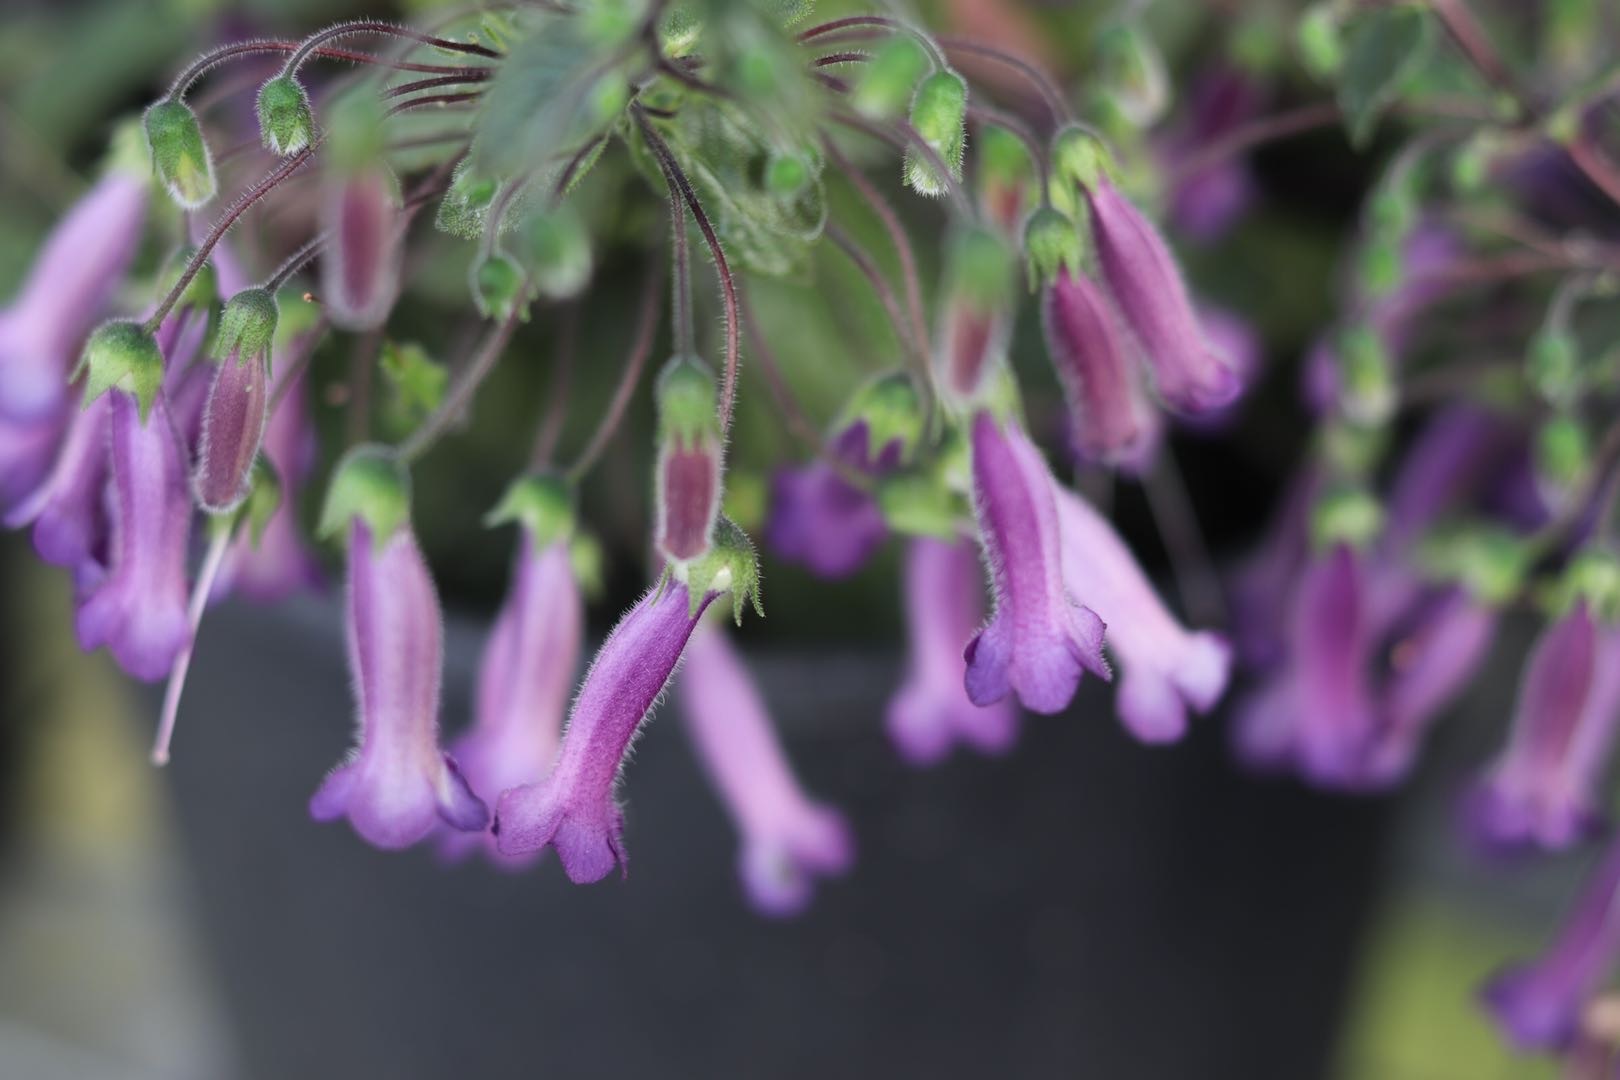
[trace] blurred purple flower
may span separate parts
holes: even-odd
[[[1109,300],[1102,290],[1084,275],[1072,275],[1065,267],[1042,297],[1042,313],[1048,356],[1063,388],[1068,408],[1068,439],[1082,460],[1100,461],[1136,470],[1151,457],[1159,428],[1157,412],[1147,398],[1142,382],[1143,377],[1132,354],[1134,344],[1126,341]]]
[[[848,480],[833,463],[819,459],[807,465],[778,469],[773,479],[771,503],[765,540],[777,555],[788,562],[803,565],[813,573],[827,579],[841,579],[858,571],[882,544],[888,532],[875,498]],[[847,426],[833,442],[830,451],[848,470],[873,476],[888,472],[898,464],[901,447],[898,438],[882,448],[870,448],[869,424],[863,418]]]
[[[325,230],[333,239],[328,257],[322,259],[323,299],[334,323],[347,330],[370,330],[383,324],[396,299],[402,254],[402,227],[396,183],[384,167],[374,166],[328,182],[321,214]]]
[[[1195,79],[1184,98],[1191,108],[1160,144],[1166,169],[1174,174],[1215,143],[1259,114],[1265,96],[1252,77],[1238,69],[1223,68],[1205,72]],[[1227,154],[1216,161],[1179,177],[1170,194],[1169,220],[1175,229],[1192,239],[1205,243],[1216,241],[1253,205],[1257,192],[1252,168],[1245,157]]]

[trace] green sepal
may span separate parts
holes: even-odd
[[[1371,327],[1357,325],[1340,334],[1337,350],[1340,377],[1343,390],[1343,411],[1352,421],[1365,426],[1380,426],[1392,416],[1397,402],[1392,363],[1385,346],[1378,334]]]
[[[216,183],[211,156],[196,115],[186,104],[177,100],[164,100],[150,106],[142,119],[154,168],[173,200],[184,209],[196,209],[211,200],[216,192]]]
[[[254,287],[237,292],[224,306],[211,354],[214,359],[223,360],[235,355],[239,362],[268,353],[274,340],[279,318],[279,309],[274,295],[264,288]]]
[[[1534,548],[1523,538],[1500,526],[1477,522],[1460,522],[1439,527],[1429,533],[1419,544],[1415,559],[1427,577],[1440,582],[1454,582],[1460,585],[1475,599],[1494,607],[1504,606],[1519,595],[1534,558]]]
[[[948,255],[948,272],[951,284],[950,293],[953,301],[968,300],[983,310],[1009,309],[1016,301],[1015,258],[1006,240],[994,230],[980,226],[969,226],[959,230],[952,239]]]
[[[1364,426],[1341,419],[1331,420],[1322,427],[1319,437],[1319,445],[1322,458],[1336,474],[1349,477],[1365,477],[1375,469],[1388,447],[1389,433],[1387,426]]]
[[[154,334],[147,332],[141,324],[132,320],[114,320],[102,324],[88,338],[73,378],[83,374],[85,381],[83,404],[87,406],[110,390],[115,389],[132,394],[138,402],[140,417],[143,425],[163,383],[164,359]]]
[[[402,342],[386,339],[380,352],[379,367],[391,387],[390,410],[400,428],[409,428],[437,409],[443,400],[448,388],[449,374],[445,365],[435,361],[425,348],[416,342]]]
[[[1358,548],[1365,547],[1378,537],[1383,527],[1384,513],[1378,500],[1364,490],[1352,487],[1329,492],[1318,500],[1311,513],[1311,535],[1316,548],[1326,548],[1339,543],[1345,543]]]
[[[1092,188],[1104,177],[1113,177],[1118,173],[1112,154],[1097,135],[1076,125],[1069,125],[1053,136],[1050,148],[1051,175],[1049,181],[1049,196],[1053,205],[1076,220],[1084,216],[1085,206],[1079,195],[1079,190]]]
[[[1584,600],[1594,617],[1605,622],[1620,622],[1620,561],[1612,552],[1594,547],[1583,548],[1571,561],[1562,576],[1553,586],[1548,597],[1555,615],[1563,615],[1578,601]]]
[[[1533,457],[1536,473],[1556,490],[1566,493],[1575,490],[1584,478],[1591,462],[1593,450],[1588,432],[1577,418],[1567,415],[1557,415],[1548,420],[1536,431],[1533,447]]]
[[[580,294],[588,283],[593,270],[594,261],[589,232],[585,223],[576,211],[565,205],[532,215],[524,226],[535,286],[540,294],[551,299],[566,299]]]
[[[938,470],[913,470],[893,473],[880,479],[877,484],[876,499],[886,524],[896,533],[950,540],[959,536],[962,523],[968,518],[968,506],[959,494],[951,490]]]
[[[659,45],[664,55],[673,58],[686,56],[695,50],[702,35],[703,23],[689,4],[678,3],[668,5],[661,14],[658,25]]]
[[[859,422],[865,422],[867,429],[869,454],[875,458],[891,442],[900,441],[900,465],[906,465],[912,460],[924,434],[926,419],[921,406],[921,397],[910,374],[902,370],[881,375],[869,381],[857,391],[843,411],[836,427],[840,432]]]
[[[981,186],[1016,186],[1028,183],[1034,174],[1034,163],[1023,140],[1005,128],[993,123],[981,126],[975,149],[976,170]]]
[[[1080,275],[1084,252],[1080,231],[1069,217],[1050,205],[1040,207],[1030,215],[1024,229],[1024,247],[1029,288],[1032,292],[1055,283],[1064,269],[1072,276]]]
[[[1139,128],[1151,127],[1162,117],[1170,102],[1170,91],[1163,58],[1153,41],[1138,27],[1130,23],[1119,23],[1105,29],[1098,37],[1099,58],[1102,69],[1101,80],[1132,124]]]
[[[600,599],[605,591],[605,553],[601,543],[594,535],[583,530],[578,530],[570,537],[568,551],[571,569],[587,599],[593,601]]]
[[[925,49],[908,34],[897,34],[878,49],[866,65],[850,96],[851,105],[859,114],[874,120],[890,120],[900,115],[914,96],[918,82],[928,70],[931,62]]]
[[[576,524],[576,514],[572,489],[561,477],[543,472],[521,476],[510,485],[497,505],[485,515],[483,522],[486,527],[493,528],[516,522],[526,530],[537,548],[544,548],[573,536]]]
[[[485,318],[504,322],[528,301],[525,291],[527,276],[513,259],[501,252],[494,252],[475,262],[470,269],[470,285],[478,312]]]
[[[1526,379],[1542,398],[1553,404],[1568,405],[1578,396],[1580,385],[1580,356],[1577,342],[1573,334],[1552,326],[1545,326],[1531,338],[1526,359]]]
[[[968,93],[966,84],[955,72],[941,70],[929,76],[918,85],[910,110],[910,124],[926,144],[934,150],[955,179],[960,180],[965,146],[965,119]],[[904,162],[905,182],[917,193],[932,197],[944,196],[950,188],[950,181],[939,175],[933,162],[919,153],[915,147],[907,147]]]
[[[439,204],[435,219],[436,228],[460,239],[477,240],[484,236],[488,228],[488,214],[502,186],[501,182],[480,172],[471,157],[466,157],[453,169],[451,182]],[[533,182],[525,182],[507,201],[497,228],[497,235],[506,233],[518,225],[527,210],[532,197]]]
[[[744,531],[722,514],[716,520],[709,549],[704,555],[673,568],[675,578],[687,584],[691,614],[695,616],[710,593],[729,593],[732,601],[732,618],[740,626],[744,607],[750,603],[758,616],[764,617],[757,557],[752,542]]]
[[[716,383],[707,365],[698,357],[676,355],[668,361],[660,374],[656,389],[659,437],[661,441],[675,441],[688,446],[704,437],[719,438]]]
[[[259,90],[256,107],[263,145],[272,152],[283,157],[295,154],[307,147],[314,138],[314,118],[307,92],[292,74],[282,74],[265,82]]]
[[[397,529],[407,524],[410,516],[411,484],[409,471],[388,446],[365,444],[350,450],[339,462],[329,483],[316,535],[325,540],[342,536],[353,520],[358,519],[367,524],[375,548],[380,549]]]

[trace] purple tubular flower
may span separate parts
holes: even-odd
[[[578,664],[584,630],[584,603],[570,564],[567,540],[556,540],[540,550],[526,527],[521,533],[513,586],[484,648],[476,684],[475,727],[453,744],[452,751],[473,791],[492,803],[502,792],[549,773],[557,757],[562,722]],[[514,867],[532,863],[539,851],[513,856],[501,855],[492,836],[449,831],[442,836],[440,851],[449,858],[463,858],[479,847],[493,862]]]
[[[263,440],[263,452],[277,472],[283,495],[256,542],[249,529],[240,531],[226,555],[212,595],[219,597],[237,592],[257,602],[269,603],[322,585],[321,566],[299,530],[296,511],[298,492],[314,465],[316,448],[315,435],[304,393],[305,375],[301,371],[270,417]]]
[[[832,463],[819,460],[803,467],[779,469],[774,478],[766,538],[773,551],[786,561],[803,565],[814,574],[827,579],[841,579],[858,571],[885,540],[888,530],[875,498],[847,480]],[[873,476],[889,471],[899,463],[900,441],[893,440],[874,455],[871,451],[869,423],[859,419],[847,427],[832,444],[832,453],[850,469]]]
[[[1460,588],[1450,588],[1422,600],[1417,610],[1396,633],[1396,641],[1389,651],[1391,672],[1380,692],[1384,731],[1369,763],[1374,776],[1395,780],[1409,772],[1425,728],[1471,681],[1488,654],[1497,625],[1495,612]]]
[[[1613,843],[1584,887],[1552,947],[1535,961],[1512,966],[1492,977],[1481,990],[1482,999],[1506,1037],[1522,1051],[1546,1051],[1564,1048],[1576,1034],[1583,1005],[1600,986],[1620,950],[1620,843]]]
[[[1068,402],[1071,443],[1082,458],[1114,464],[1137,465],[1151,452],[1156,428],[1152,407],[1144,396],[1140,375],[1104,292],[1083,275],[1072,275],[1065,267],[1043,296],[1042,315],[1048,354]]]
[[[904,595],[909,644],[907,677],[888,705],[885,731],[905,761],[919,767],[941,761],[957,740],[989,755],[1009,750],[1018,735],[1018,714],[1006,699],[981,708],[969,699],[963,685],[962,658],[964,644],[973,637],[983,619],[983,575],[972,547],[967,542],[917,538],[908,545],[904,573]]]
[[[110,402],[103,396],[73,417],[50,476],[38,487],[35,494],[8,514],[4,523],[13,528],[33,522],[32,538],[36,551],[45,562],[71,570],[79,587],[90,587],[104,570],[111,524],[105,495],[110,462],[108,449]]]
[[[1031,711],[1050,714],[1065,709],[1076,691],[1083,667],[1106,679],[1111,676],[1102,652],[1104,623],[1094,611],[1073,601],[1064,585],[1061,562],[1060,533],[1050,474],[1043,458],[1024,433],[1012,423],[1003,428],[988,411],[980,411],[972,421],[972,459],[975,510],[983,553],[991,572],[996,602],[994,616],[964,649],[966,693],[975,704],[988,705],[1012,693]]]
[[[695,558],[708,549],[709,535],[720,505],[720,460],[717,446],[706,438],[686,442],[674,440],[662,451],[658,465],[658,549],[670,559],[677,561]]]
[[[134,256],[144,221],[148,189],[145,179],[117,169],[98,182],[56,226],[40,252],[22,288],[9,307],[0,312],[0,416],[16,421],[37,421],[52,414],[66,400],[69,370],[83,337],[89,332]]]
[[[760,694],[724,629],[710,624],[695,631],[687,647],[687,663],[676,683],[689,736],[704,768],[743,839],[738,868],[749,903],[761,915],[787,918],[804,912],[811,900],[815,877],[844,874],[853,863],[855,843],[841,814],[808,798],[796,780]]]
[[[380,849],[402,849],[424,838],[441,820],[458,829],[481,832],[489,822],[488,809],[469,787],[453,760],[438,748],[438,714],[442,656],[442,625],[438,599],[427,567],[408,525],[401,525],[377,550],[367,524],[355,517],[349,536],[348,653],[358,703],[359,745],[347,761],[331,771],[309,802],[311,816],[322,823],[346,816],[360,837]]]
[[[1125,320],[1139,341],[1161,397],[1171,409],[1195,414],[1229,403],[1242,388],[1231,359],[1212,349],[1196,316],[1174,257],[1152,224],[1103,177],[1087,190],[1096,245],[1103,273]]]
[[[1220,636],[1206,632],[1189,632],[1174,620],[1128,548],[1109,523],[1079,496],[1054,484],[1062,536],[1064,581],[1074,595],[1083,596],[1108,626],[1107,648],[1123,669],[1117,705],[1120,717],[1132,734],[1146,743],[1177,741],[1186,731],[1188,705],[1202,714],[1212,708],[1225,690],[1231,666],[1231,648]]]
[[[63,426],[60,418],[54,416],[38,421],[10,421],[0,417],[0,513],[6,514],[8,525],[11,517],[50,474],[62,439]]]
[[[686,585],[672,580],[646,593],[620,620],[597,653],[572,708],[560,755],[553,770],[541,781],[508,790],[499,797],[495,825],[500,853],[512,857],[554,846],[568,876],[575,884],[599,881],[617,866],[624,871],[623,814],[613,793],[621,764],[635,735],[673,673],[691,633],[716,593],[706,593],[693,611]]]
[[[1011,332],[1009,321],[1004,312],[986,308],[968,298],[956,298],[948,306],[943,316],[944,325],[941,337],[942,374],[950,390],[960,399],[971,400],[983,383],[987,372],[1004,352]]]
[[[326,231],[333,239],[329,258],[322,259],[323,296],[334,323],[347,330],[370,330],[382,325],[395,301],[402,255],[400,209],[394,181],[386,169],[374,166],[330,183],[322,212]]]
[[[175,658],[190,641],[186,570],[187,548],[192,512],[186,488],[185,455],[165,398],[159,394],[144,425],[134,396],[117,389],[108,395],[111,460],[111,537],[106,577],[81,602],[75,624],[80,644],[87,652],[105,644],[123,669],[140,680],[156,681],[166,677]]]
[[[218,364],[202,416],[202,434],[193,488],[199,505],[213,513],[225,513],[239,505],[249,492],[251,467],[262,442],[268,417],[270,381],[268,354],[240,357],[235,350]]]
[[[1200,242],[1212,242],[1226,232],[1253,204],[1256,184],[1249,163],[1240,157],[1223,157],[1220,161],[1184,176],[1171,193],[1169,217],[1179,231]],[[1235,69],[1209,72],[1198,78],[1187,100],[1192,103],[1191,112],[1172,134],[1165,149],[1168,163],[1174,168],[1203,152],[1209,145],[1258,115],[1262,94],[1251,77]]]
[[[1480,786],[1469,797],[1465,810],[1474,834],[1487,845],[1512,848],[1528,844],[1563,850],[1590,836],[1601,823],[1597,789],[1620,716],[1620,629],[1597,625],[1582,600],[1565,615],[1546,628],[1533,649],[1523,674],[1509,743]]]

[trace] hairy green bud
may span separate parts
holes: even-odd
[[[293,75],[284,74],[267,81],[260,89],[256,104],[261,137],[266,148],[280,156],[290,156],[307,147],[314,139],[314,120],[308,94]]]
[[[209,202],[217,191],[211,156],[195,113],[180,100],[165,100],[152,105],[145,113],[143,124],[153,164],[171,198],[184,209],[195,209]]]
[[[910,123],[926,145],[933,149],[953,177],[959,180],[961,176],[965,144],[966,83],[954,72],[938,71],[926,78],[918,87],[911,106]],[[908,146],[905,155],[904,172],[906,183],[919,194],[937,198],[949,192],[950,180],[940,174],[933,161],[913,146]]]
[[[115,320],[104,323],[91,334],[84,347],[74,378],[83,372],[85,379],[84,405],[88,405],[111,389],[131,394],[136,398],[143,424],[162,385],[165,361],[154,335],[134,320]]]

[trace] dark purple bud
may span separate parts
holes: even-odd
[[[348,330],[372,330],[384,323],[397,297],[402,248],[402,223],[396,182],[385,167],[375,165],[328,179],[323,206],[323,224],[332,240],[328,256],[322,260],[323,298],[334,323]]]
[[[1048,354],[1068,402],[1071,444],[1084,459],[1129,466],[1138,466],[1151,450],[1157,426],[1153,408],[1144,395],[1140,374],[1109,302],[1100,289],[1083,275],[1073,275],[1065,268],[1042,297],[1042,313]]]
[[[1071,597],[1063,581],[1060,533],[1051,475],[1040,453],[1014,423],[1002,425],[987,411],[979,411],[972,420],[972,465],[975,510],[985,561],[990,568],[996,607],[990,622],[966,646],[965,691],[976,704],[988,705],[1014,693],[1027,710],[1042,713],[1057,713],[1070,703],[1084,668],[1105,679],[1111,677],[1102,653],[1104,624],[1097,614]]]
[[[711,532],[719,512],[722,490],[722,456],[713,377],[699,359],[688,357],[675,357],[666,366],[658,383],[659,454],[656,466],[656,546],[670,561],[681,562],[699,557],[708,550]]]
[[[270,354],[278,317],[275,298],[267,289],[251,288],[238,293],[225,305],[213,353],[218,365],[203,412],[201,440],[194,484],[198,504],[211,514],[231,513],[249,493],[249,474],[264,437],[270,394]]]
[[[891,742],[908,763],[921,767],[939,762],[958,741],[983,753],[999,754],[1009,750],[1018,732],[1018,714],[1007,699],[982,707],[970,701],[963,684],[963,650],[984,620],[984,576],[976,554],[968,542],[918,538],[908,544],[902,585],[908,640],[907,676],[887,707],[885,728]]]
[[[1196,316],[1174,257],[1154,226],[1102,176],[1087,190],[1095,243],[1104,276],[1126,322],[1138,339],[1159,393],[1168,406],[1179,411],[1197,413],[1227,404],[1242,388],[1230,359],[1212,349]]]

